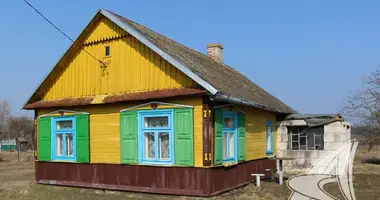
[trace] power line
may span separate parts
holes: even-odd
[[[58,27],[53,23],[39,11],[32,5],[26,0],[23,1],[36,12],[50,24],[63,35],[67,38],[74,44],[75,44],[74,40],[71,38]],[[106,66],[104,62],[98,59],[86,50],[84,49],[82,45],[76,44],[79,47],[94,59],[103,65],[101,67]]]

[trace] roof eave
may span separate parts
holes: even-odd
[[[211,96],[211,100],[219,101],[221,102],[225,102],[233,104],[242,105],[250,107],[258,108],[259,109],[268,111],[276,113],[285,114],[291,114],[291,112],[287,111],[280,110],[278,109],[270,108],[266,106],[260,104],[254,103],[256,102],[248,101],[243,99],[230,96],[218,93],[215,95]]]

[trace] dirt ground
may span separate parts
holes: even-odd
[[[34,183],[34,172],[33,159],[32,155],[22,155],[18,162],[16,153],[0,153],[5,158],[0,163],[0,200],[48,200],[72,200],[76,199],[83,200],[95,200],[106,199],[110,200],[143,199],[175,199],[182,200],[203,199],[199,198],[178,196],[171,196],[155,195],[139,193],[107,191],[65,187],[41,185]],[[366,164],[361,162],[365,159],[375,157],[380,158],[380,150],[369,153],[364,149],[359,149],[356,155],[354,170],[354,187],[356,196],[358,200],[362,199],[371,200],[380,199],[380,179],[376,177],[380,174],[380,165]],[[262,182],[262,187],[257,188],[252,184],[229,192],[216,197],[208,198],[213,200],[224,199],[238,199],[267,200],[288,199],[290,192],[286,185],[281,186],[272,182]],[[339,189],[337,183],[331,183],[325,187],[325,190],[337,197],[343,199],[339,194]]]

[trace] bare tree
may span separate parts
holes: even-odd
[[[25,116],[10,116],[8,120],[8,131],[12,139],[13,138],[22,137],[26,139],[27,139],[28,143],[28,149],[34,149],[34,122],[33,118]]]
[[[343,108],[343,112],[345,116],[351,120],[355,125],[366,127],[366,132],[365,136],[369,145],[369,151],[372,147],[372,144],[375,139],[380,136],[380,67],[379,67],[369,75],[362,78],[362,84],[361,88],[353,92],[348,96],[346,104]]]
[[[0,134],[5,134],[6,130],[7,130],[6,125],[7,127],[7,122],[10,115],[10,107],[9,103],[5,100],[0,100]],[[10,137],[10,135],[7,136]]]
[[[34,133],[34,130],[33,119],[29,117],[25,116],[10,116],[8,120],[8,131],[11,137],[28,137],[28,135]]]

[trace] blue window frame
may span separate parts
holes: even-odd
[[[52,143],[51,147],[52,155],[52,161],[76,161],[76,123],[75,116],[66,116],[64,117],[52,117],[51,124],[51,130],[52,138],[51,136]]]
[[[223,143],[223,160],[226,164],[226,162],[230,162],[237,161],[237,144],[238,146],[237,139],[237,125],[238,121],[237,120],[237,113],[235,112],[224,111],[223,114],[222,124],[223,126],[223,135],[222,139]]]
[[[164,110],[160,110],[138,111],[138,127],[139,157],[139,163],[148,164],[169,164],[169,165],[174,163],[174,155],[173,148],[174,150],[173,131],[173,110],[169,109]]]

